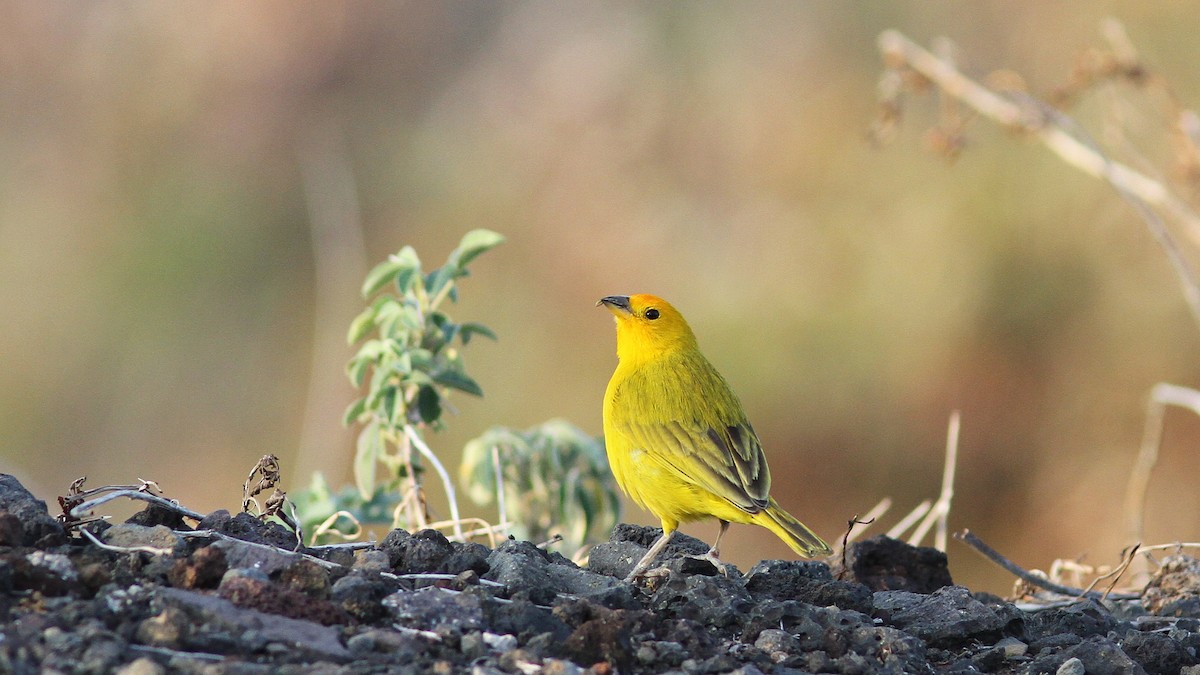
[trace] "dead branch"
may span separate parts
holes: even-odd
[[[240,539],[218,531],[209,529],[210,530],[173,530],[174,534],[186,538],[198,538],[221,539],[252,548],[272,551],[291,558],[304,559],[326,568],[343,568],[340,564],[298,551],[282,548],[277,546]]]
[[[72,496],[58,498],[65,512],[58,519],[68,528],[77,526],[82,523],[92,509],[110,501],[123,497],[149,502],[188,518],[199,521],[206,516],[186,508],[174,501],[150,493],[147,487],[152,482],[144,482],[142,486],[106,486],[85,491]],[[80,502],[79,498],[85,495],[97,494],[108,490],[108,493],[93,499]]]
[[[453,574],[437,573],[413,573],[399,574],[380,572],[381,576],[397,580],[417,580],[440,581],[453,581],[459,577]],[[504,583],[484,578],[480,578],[476,580],[480,585],[501,588],[507,587]]]
[[[1200,216],[1183,200],[1175,196],[1163,183],[1105,155],[1083,137],[1079,125],[1065,115],[1033,97],[1017,92],[998,94],[968,78],[947,61],[922,48],[897,31],[888,29],[879,36],[878,45],[890,70],[880,88],[888,96],[896,96],[903,79],[894,73],[906,69],[935,84],[942,92],[963,102],[983,115],[1005,127],[1033,135],[1066,162],[1092,176],[1106,181],[1135,209],[1162,248],[1178,278],[1186,301],[1195,321],[1200,327],[1200,280],[1185,258],[1156,209],[1181,224],[1194,242],[1200,243]],[[895,100],[885,100],[882,128],[890,128],[899,114]]]
[[[993,92],[964,75],[952,65],[919,46],[898,31],[888,29],[879,36],[878,45],[890,67],[907,66],[934,83],[944,92],[962,101],[980,113],[1003,126],[1035,134],[1052,150],[1068,163],[1096,178],[1105,179],[1153,206],[1161,208],[1174,218],[1187,226],[1194,239],[1200,240],[1200,216],[1185,202],[1177,198],[1160,182],[1124,164],[1110,160],[1054,123],[1046,114],[1048,106],[1038,105],[1032,97],[1020,97],[1020,102]]]
[[[175,650],[163,647],[159,647],[137,644],[129,644],[128,649],[132,651],[137,652],[157,655],[171,660],[178,659],[185,664],[187,660],[191,660],[211,662],[221,662],[230,658],[226,655],[201,652]]]
[[[1028,583],[1059,594],[1079,598],[1085,597],[1099,601],[1107,599],[1120,600],[1128,600],[1141,598],[1139,594],[1118,593],[1103,593],[1061,585],[1027,571],[1009,560],[989,546],[968,530],[954,534],[955,538],[967,544],[982,555],[1015,576]]]
[[[88,530],[81,527],[80,532],[96,546],[104,550],[125,553],[143,552],[158,556],[168,556],[173,554],[173,550],[169,548],[159,548],[147,546],[117,546],[108,544],[102,541]]]
[[[1187,548],[1200,548],[1200,542],[1174,542],[1176,543],[1142,546],[1139,548],[1139,552],[1146,554],[1153,551],[1164,550],[1175,550],[1177,554],[1182,554],[1182,549]]]

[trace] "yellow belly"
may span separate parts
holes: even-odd
[[[699,376],[712,369],[709,364],[677,363],[671,361],[637,369],[622,361],[609,384],[604,403],[604,426],[606,450],[611,468],[619,485],[633,501],[659,518],[665,530],[675,530],[680,523],[712,518],[741,523],[751,522],[753,515],[738,508],[734,503],[704,487],[691,477],[705,474],[699,460],[688,453],[688,440],[677,436],[649,434],[642,438],[627,434],[625,430],[658,422],[668,427],[676,420],[697,420],[697,412],[691,409],[696,389],[719,390],[711,397],[732,396],[714,370],[709,380]],[[733,422],[719,418],[709,423],[712,427],[721,428]],[[654,369],[670,371],[669,375],[656,375]],[[663,447],[647,447],[658,442]],[[690,372],[691,378],[679,377]]]
[[[739,523],[751,522],[752,515],[735,506],[727,500],[701,488],[651,459],[642,450],[609,447],[609,461],[618,484],[634,502],[660,519],[665,530],[675,530],[680,523],[712,518]]]

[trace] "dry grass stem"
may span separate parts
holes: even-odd
[[[930,528],[936,522],[935,547],[945,553],[947,541],[947,525],[953,493],[953,481],[956,470],[957,452],[961,417],[959,411],[954,411],[951,415],[948,425],[946,451],[941,490],[938,499],[909,539],[911,545],[919,545]]]
[[[429,529],[443,530],[449,528],[457,533],[448,538],[453,541],[465,542],[480,536],[488,536],[490,548],[495,548],[497,544],[497,535],[504,533],[513,525],[507,521],[494,525],[481,518],[469,517],[455,521],[451,520],[439,521],[427,524]],[[475,529],[461,530],[463,524],[471,524],[478,525]]]
[[[127,645],[130,651],[156,655],[169,659],[178,659],[180,663],[186,663],[190,660],[214,662],[222,662],[228,660],[228,655],[191,651],[184,651],[167,648],[136,644]]]
[[[1104,597],[1107,598],[1113,591],[1116,585],[1134,560],[1140,546],[1136,544],[1123,553],[1123,562],[1111,573],[1097,578],[1097,582],[1112,576],[1112,581],[1104,592]]]
[[[1146,420],[1140,449],[1127,486],[1125,509],[1129,541],[1141,541],[1144,537],[1144,526],[1145,508],[1150,478],[1157,461],[1163,432],[1166,407],[1171,405],[1188,409],[1200,416],[1200,390],[1160,382],[1153,387],[1147,402]]]
[[[551,538],[547,540],[537,544],[536,543],[536,547],[543,550],[547,550],[549,546],[562,542],[564,538],[562,534],[554,534]]]
[[[508,522],[503,474],[498,445],[492,445],[490,450],[493,472],[496,478],[496,489],[498,518],[501,523]]]
[[[321,550],[344,549],[354,551],[374,548],[378,543],[372,540],[371,541],[353,542],[348,542],[310,546],[308,548],[312,550]]]
[[[1050,579],[1058,583],[1071,584],[1079,586],[1084,584],[1084,577],[1094,577],[1101,574],[1106,575],[1112,572],[1112,568],[1104,565],[1098,567],[1081,563],[1077,560],[1057,559],[1051,565],[1048,575]]]
[[[331,535],[346,541],[356,539],[363,533],[362,525],[352,513],[344,510],[340,510],[332,514],[316,527],[310,537],[311,544],[319,541],[322,536]],[[352,524],[351,532],[343,532],[335,526],[343,518]]]
[[[932,505],[932,500],[926,499],[921,502],[885,534],[889,537],[899,539],[916,523],[922,519],[929,511]]]
[[[409,486],[395,512],[397,517],[402,510],[405,514],[403,521],[416,529],[423,529],[427,520],[424,505],[423,488],[418,480],[415,466],[412,460],[412,446],[410,437],[406,434],[399,439],[398,447],[401,451]],[[402,521],[398,518],[394,518],[394,524]]]

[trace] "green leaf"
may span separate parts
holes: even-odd
[[[425,325],[420,310],[415,306],[406,304],[401,308],[399,317],[402,324],[411,331],[418,332],[425,330]]]
[[[403,319],[403,307],[395,298],[384,296],[376,304],[374,324],[379,328],[380,335],[385,338],[395,340],[397,331],[395,325]]]
[[[429,274],[426,280],[426,284],[427,292],[432,296],[437,296],[444,286],[452,281],[457,275],[458,269],[450,263],[435,270]]]
[[[343,425],[348,426],[358,420],[365,410],[366,397],[360,397],[348,406],[343,416]]]
[[[405,285],[414,273],[419,273],[420,267],[420,262],[416,252],[411,246],[406,246],[397,253],[378,265],[369,272],[362,287],[362,297],[369,297],[377,292],[394,279],[401,290],[406,290]]]
[[[369,500],[375,491],[375,485],[377,461],[383,450],[383,439],[378,419],[367,424],[360,433],[358,437],[353,469],[356,487],[362,499]]]
[[[433,363],[433,354],[427,349],[416,348],[409,351],[409,353],[413,369],[421,371],[428,371]]]
[[[429,374],[421,370],[414,369],[404,380],[405,383],[431,387],[436,384]]]
[[[499,245],[505,241],[504,237],[496,232],[485,229],[477,229],[466,233],[455,250],[450,256],[450,260],[456,268],[464,268],[473,260],[481,254]]]
[[[393,371],[401,375],[406,375],[412,372],[413,368],[411,353],[406,351],[400,354],[391,365]]]
[[[390,399],[388,398],[397,394],[397,385],[390,383],[386,377],[381,377],[382,371],[377,371],[372,379],[373,381],[366,395],[365,410],[375,413],[384,410],[383,402]]]
[[[491,504],[495,498],[496,478],[494,474],[494,467],[491,461],[491,445],[490,434],[486,434],[470,441],[464,446],[463,459],[459,468],[460,484],[465,488],[470,499],[476,504],[482,506]]]
[[[370,297],[393,279],[395,274],[402,268],[402,264],[393,258],[389,258],[375,266],[368,274],[365,279],[361,291],[363,297]]]
[[[442,385],[478,396],[483,396],[483,392],[481,388],[472,378],[458,371],[441,371],[433,375],[433,380]]]
[[[388,351],[388,344],[381,340],[374,339],[364,342],[353,359],[363,359],[371,362],[375,362]]]
[[[353,320],[350,326],[347,337],[347,343],[353,345],[365,338],[376,325],[376,311],[374,307],[368,307]]]
[[[315,471],[308,487],[298,491],[291,492],[288,497],[297,507],[301,521],[307,524],[315,521],[319,521],[331,514],[336,508],[333,495],[326,479],[320,471]]]
[[[412,289],[413,281],[421,278],[419,266],[400,270],[395,277],[395,284],[400,293],[408,294]]]
[[[498,340],[497,336],[491,329],[484,325],[476,322],[467,322],[459,326],[459,336],[463,345],[467,344],[472,336],[476,334],[487,337],[494,341]]]
[[[348,378],[350,379],[354,387],[361,387],[367,370],[373,364],[373,359],[359,355],[350,360],[347,364],[346,370]]]
[[[422,421],[429,423],[433,423],[440,417],[442,410],[439,393],[433,387],[422,385],[419,389],[417,397],[417,409]]]
[[[398,390],[392,389],[389,395],[384,397],[381,401],[381,409],[385,412],[389,426],[394,427],[401,426],[407,411],[407,406],[403,397]]]

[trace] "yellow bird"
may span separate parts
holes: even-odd
[[[770,530],[800,556],[813,557],[830,554],[829,545],[770,498],[771,477],[760,442],[729,385],[702,353],[688,324],[674,306],[651,294],[605,297],[598,302],[615,315],[618,365],[607,387],[602,414],[608,460],[618,484],[638,504],[659,518],[664,532],[627,577],[631,582],[644,573],[667,545],[680,523],[716,517],[721,528],[707,557],[717,563],[720,541],[731,522],[757,524]]]

